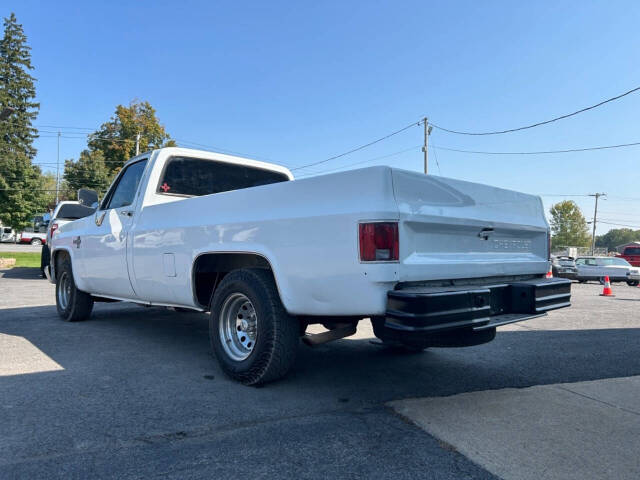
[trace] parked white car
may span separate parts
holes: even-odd
[[[595,280],[604,283],[605,276],[608,276],[611,282],[626,282],[632,286],[637,286],[640,282],[640,268],[631,266],[625,259],[617,257],[594,256],[592,257],[578,257],[576,260],[576,266],[578,271],[576,279],[582,282],[586,282],[590,280]]]
[[[20,237],[19,233],[14,230],[10,227],[0,227],[0,243],[15,243],[19,241]]]
[[[359,320],[371,318],[375,334],[384,342],[417,350],[432,346],[470,346],[493,340],[497,326],[546,314],[549,310],[570,306],[570,280],[543,278],[549,270],[549,229],[540,197],[478,184],[384,167],[374,167],[297,180],[285,167],[221,154],[180,148],[165,148],[135,157],[124,166],[93,215],[61,226],[52,240],[51,281],[56,282],[56,302],[59,315],[66,321],[86,320],[95,301],[111,299],[211,312],[209,329],[212,348],[226,374],[245,384],[263,383],[283,376],[294,362],[301,335],[312,345],[354,334]],[[308,324],[323,324],[330,331],[313,335],[303,335]]]

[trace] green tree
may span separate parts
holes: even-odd
[[[35,90],[34,79],[29,72],[33,67],[31,63],[30,50],[22,25],[18,24],[14,13],[4,20],[4,35],[0,43],[0,109],[11,108],[12,114],[0,123],[0,219],[4,223],[18,229],[25,227],[33,216],[45,210],[46,202],[42,175],[39,168],[33,165],[31,161],[36,153],[33,143],[38,134],[32,126],[32,121],[37,117],[39,105],[35,100]]]
[[[22,153],[13,153],[1,159],[2,163],[0,179],[0,219],[4,225],[8,225],[16,229],[22,229],[29,225],[32,218],[38,213],[43,213],[46,209],[46,203],[44,179],[39,167],[32,165],[31,160]]]
[[[552,206],[550,210],[551,217],[552,247],[571,246],[589,246],[591,238],[588,231],[586,221],[579,208],[573,201],[563,201]]]
[[[172,146],[176,145],[159,121],[154,108],[148,103],[135,100],[127,106],[120,105],[116,107],[115,115],[95,132],[89,136],[89,148],[93,151],[101,151],[104,155],[104,159],[108,169],[113,173],[119,170],[125,162],[135,155],[136,136],[140,134],[140,153],[157,148]]]
[[[0,43],[0,107],[4,109],[8,107],[14,111],[5,121],[0,122],[0,135],[2,139],[2,155],[12,151],[25,153],[31,160],[37,152],[33,146],[33,141],[37,136],[37,131],[32,126],[32,122],[37,117],[40,104],[34,101],[36,93],[34,79],[29,72],[32,68],[30,48],[27,44],[27,38],[24,33],[22,25],[18,24],[15,16],[12,12],[10,17],[4,19],[4,35]]]
[[[52,210],[55,208],[56,202],[56,174],[52,172],[47,172],[42,174],[42,181],[45,200],[47,209]],[[64,200],[68,199],[63,196],[62,192],[59,192],[60,200]]]
[[[77,190],[81,188],[88,188],[97,191],[100,197],[103,196],[110,184],[112,175],[105,163],[104,154],[98,150],[93,151],[85,150],[81,152],[78,161],[68,160],[65,161],[64,175],[63,174],[65,191],[70,198],[76,198]]]
[[[640,230],[633,230],[629,228],[621,228],[619,229],[613,229],[603,235],[596,236],[596,246],[601,247],[606,247],[610,251],[615,251],[615,247],[635,241],[640,241]]]

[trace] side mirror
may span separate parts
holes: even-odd
[[[98,194],[93,190],[83,188],[78,190],[77,197],[78,197],[78,201],[81,205],[92,208],[97,208],[98,204]]]

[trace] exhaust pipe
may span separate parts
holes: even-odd
[[[357,328],[356,324],[346,324],[348,325],[341,326],[328,331],[316,334],[306,334],[302,337],[302,341],[307,345],[312,347],[318,345],[350,336],[355,334]]]

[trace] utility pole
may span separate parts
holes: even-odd
[[[606,196],[606,193],[597,193],[593,194],[589,194],[589,196],[595,197],[595,207],[593,221],[593,228],[591,248],[591,255],[594,256],[595,246],[596,227],[597,217],[598,201],[600,196]]]
[[[139,150],[141,134],[139,132],[136,136],[136,151],[135,155],[138,156],[139,154]]]
[[[56,206],[59,202],[59,171],[60,149],[60,139],[61,133],[62,132],[58,131],[57,140],[57,159],[56,166],[57,164],[56,171]]]
[[[431,127],[429,127],[427,117],[424,117],[422,121],[424,126],[424,144],[422,150],[424,153],[424,171],[425,175],[428,174],[428,138],[431,131]]]

